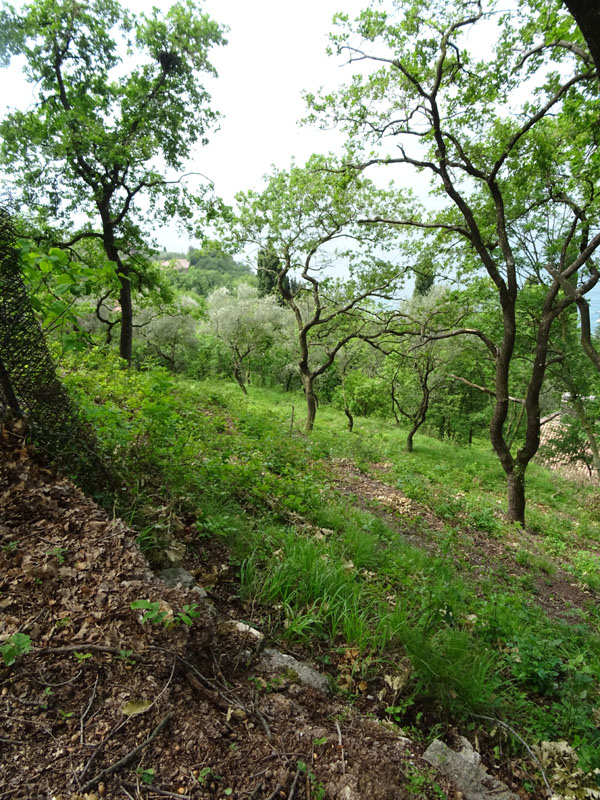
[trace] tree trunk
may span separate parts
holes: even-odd
[[[120,356],[129,363],[131,362],[132,354],[133,326],[133,312],[131,290],[131,284],[128,276],[124,274],[119,276],[121,286],[119,300],[121,311],[120,341],[119,350]]]
[[[12,413],[17,417],[21,417],[22,413],[8,374],[1,359],[0,360],[0,389]]]
[[[574,18],[586,41],[600,77],[600,8],[596,0],[564,0],[564,3]]]
[[[120,339],[119,350],[120,356],[129,363],[131,363],[133,334],[133,311],[130,272],[129,268],[121,259],[114,234],[114,225],[110,215],[110,198],[104,197],[97,207],[102,220],[103,232],[102,238],[104,250],[108,258],[112,262],[120,284],[119,302],[121,311]]]
[[[241,366],[235,365],[234,368],[234,376],[238,384],[246,396],[248,394],[246,386],[244,380],[243,371]]]
[[[348,422],[348,430],[352,433],[354,421],[353,416],[347,404],[346,404],[344,408],[345,415],[347,416]]]
[[[317,401],[314,389],[314,376],[304,374],[302,376],[307,407],[307,416],[305,430],[307,434],[311,433],[313,429],[316,416],[317,406]]]
[[[341,382],[344,404],[344,412],[348,420],[348,429],[351,433],[353,429],[354,421],[353,416],[350,410],[347,398],[345,386],[345,381],[342,376],[342,384]]]
[[[509,522],[516,522],[525,525],[525,508],[526,504],[525,493],[525,468],[516,464],[511,472],[507,473],[508,495],[508,518]]]
[[[417,420],[413,420],[413,424],[407,436],[406,445],[406,451],[412,454],[413,450],[413,440],[416,433],[421,426],[425,420],[425,416],[420,415]]]

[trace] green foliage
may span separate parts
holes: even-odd
[[[38,236],[52,244],[61,243],[78,251],[83,263],[90,243],[101,246],[104,256],[100,265],[111,264],[121,307],[121,356],[131,359],[132,293],[154,287],[156,274],[149,256],[148,238],[157,224],[164,224],[176,215],[192,230],[195,212],[203,205],[207,187],[192,193],[181,182],[166,179],[165,170],[180,171],[194,144],[206,141],[206,134],[216,121],[205,86],[199,80],[203,73],[215,74],[207,54],[212,45],[224,44],[223,29],[190,3],[175,3],[162,17],[156,8],[138,18],[123,9],[115,0],[74,5],[68,0],[38,0],[18,10],[6,4],[0,12],[0,22],[7,33],[2,37],[2,61],[23,55],[25,76],[36,88],[37,102],[24,111],[12,111],[0,122],[0,162],[13,171],[15,198]],[[133,47],[136,55],[123,68],[122,52]],[[47,259],[38,262],[42,270],[53,264]],[[68,273],[60,272],[66,281],[57,285],[68,288]]]
[[[14,633],[10,637],[0,645],[0,651],[5,665],[10,666],[22,655],[29,653],[32,649],[31,640],[27,634],[19,633]]]
[[[290,431],[289,395],[254,388],[251,397],[244,397],[233,384],[179,380],[158,369],[136,374],[87,355],[86,372],[70,373],[70,383],[79,386],[102,440],[122,472],[131,493],[120,500],[134,524],[152,525],[155,548],[169,546],[165,533],[181,513],[195,515],[198,537],[218,536],[231,548],[232,562],[239,571],[242,594],[273,634],[311,646],[354,647],[360,655],[351,682],[370,678],[380,660],[405,660],[410,666],[397,696],[386,695],[382,707],[395,707],[399,724],[411,724],[418,709],[435,701],[445,718],[469,719],[473,713],[510,715],[511,725],[530,741],[564,737],[575,744],[585,770],[596,766],[594,720],[600,653],[593,612],[583,609],[581,625],[568,625],[548,618],[532,604],[531,592],[508,574],[504,563],[486,563],[473,573],[461,552],[472,533],[493,535],[501,542],[519,537],[519,529],[506,524],[497,512],[503,489],[501,469],[489,449],[474,442],[468,451],[452,443],[422,437],[420,449],[409,457],[401,452],[404,433],[381,419],[363,418],[359,435],[344,431],[340,413],[323,405],[319,425],[310,439]],[[536,558],[515,553],[520,568],[532,567],[529,580],[549,575],[556,558],[580,580],[594,571],[593,547],[580,544],[600,539],[592,488],[579,490],[580,505],[575,521],[571,492],[561,478],[537,467],[531,473],[532,519],[538,529]],[[384,494],[396,484],[414,503],[394,525],[392,518],[356,508],[348,497],[338,501],[329,488],[332,463],[347,464],[357,460],[370,476],[373,462],[389,467],[375,474]],[[164,624],[164,608],[145,599],[139,609]],[[404,531],[438,551],[436,556],[404,539]],[[445,526],[429,526],[433,514],[445,516]],[[161,510],[150,511],[152,496],[161,496]]]
[[[148,768],[138,767],[136,770],[136,775],[141,779],[142,783],[148,786],[152,785],[156,776],[154,768]]]
[[[166,628],[169,629],[181,624],[188,626],[193,625],[193,620],[199,616],[197,604],[184,605],[182,611],[174,615],[170,608],[164,608],[158,600],[154,602],[142,599],[138,599],[130,604],[130,608],[134,610],[142,609],[146,611],[141,620],[143,624],[147,622],[152,624],[161,625]]]
[[[207,297],[216,290],[223,287],[232,290],[241,282],[250,283],[253,275],[249,267],[234,260],[232,256],[224,252],[215,244],[209,244],[199,250],[191,250],[188,256],[189,260],[189,268],[185,270],[173,270],[169,273],[170,279],[175,286],[186,292],[193,292],[200,297]]]
[[[363,416],[378,415],[388,415],[390,405],[384,383],[380,378],[371,377],[362,373],[358,370],[354,370],[344,379],[344,388],[336,387],[332,400],[337,408],[344,408],[344,392],[351,411],[355,414]]]
[[[460,310],[453,321],[433,313],[434,343],[460,335],[477,338],[484,347],[484,380],[457,373],[470,389],[480,386],[495,398],[490,430],[491,441],[510,484],[508,513],[512,520],[525,523],[525,473],[538,447],[540,398],[554,351],[554,332],[559,322],[598,282],[591,260],[600,243],[600,205],[594,189],[600,174],[600,158],[594,128],[599,106],[596,80],[580,32],[561,3],[521,2],[518,12],[499,15],[495,38],[484,53],[474,42],[494,14],[493,4],[471,4],[456,0],[443,3],[408,0],[385,8],[369,7],[353,19],[344,13],[336,16],[331,50],[370,65],[336,92],[307,96],[310,121],[341,126],[347,133],[348,158],[362,175],[369,166],[382,165],[412,181],[414,168],[430,175],[436,199],[446,198],[445,208],[431,202],[427,211],[414,208],[394,218],[395,230],[422,230],[422,238],[412,260],[416,272],[425,277],[434,272],[472,290],[473,306]],[[398,408],[416,426],[422,423],[428,387],[420,374],[422,402],[418,403],[415,390]],[[511,420],[508,407],[523,400],[521,413]]]

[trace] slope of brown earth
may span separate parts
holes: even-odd
[[[110,518],[72,484],[38,463],[17,427],[0,429],[0,644],[8,644],[17,632],[31,637],[32,650],[0,668],[0,797],[62,800],[145,797],[287,799],[314,798],[388,800],[407,797],[418,778],[419,798],[441,796],[420,757],[423,748],[367,719],[335,697],[299,685],[292,670],[273,676],[260,666],[258,651],[265,643],[222,622],[243,611],[220,545],[207,545],[197,572],[207,577],[208,598],[193,590],[169,588],[150,572],[130,530],[118,519]],[[141,623],[143,611],[130,609],[136,599],[159,603],[170,625]],[[191,626],[180,621],[184,606],[195,606]],[[453,797],[452,787],[435,779]]]

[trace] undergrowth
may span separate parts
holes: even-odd
[[[303,397],[254,389],[246,399],[233,384],[180,381],[161,369],[133,372],[104,357],[91,356],[65,377],[96,429],[101,445],[123,485],[116,510],[140,531],[140,544],[152,559],[174,545],[182,518],[193,519],[199,536],[219,537],[227,544],[239,573],[242,596],[253,603],[270,635],[311,648],[327,663],[330,653],[356,652],[344,690],[359,694],[364,683],[395,675],[382,705],[397,723],[416,719],[461,720],[465,726],[481,726],[481,717],[503,719],[529,743],[564,740],[574,747],[585,771],[600,767],[600,643],[595,606],[579,610],[580,622],[548,618],[536,603],[531,590],[531,575],[553,575],[559,562],[579,585],[598,591],[600,529],[594,489],[578,486],[575,504],[573,485],[533,464],[528,475],[528,530],[536,543],[518,544],[520,531],[503,520],[504,479],[487,442],[465,448],[420,436],[413,454],[403,452],[403,432],[382,420],[359,419],[354,434],[345,431],[343,416],[330,407],[320,409],[315,431],[309,439],[292,426]],[[367,471],[374,462],[385,466],[384,479],[428,512],[405,523],[413,536],[405,537],[372,509],[361,508],[331,490],[331,464],[342,458]],[[473,571],[454,557],[462,535],[470,530],[515,545],[515,563],[527,572],[518,579],[498,580],[503,565],[488,564],[487,571]],[[414,545],[419,534],[435,544],[434,549]],[[510,737],[502,746],[519,750],[519,737]],[[438,525],[428,529],[427,514],[434,515]],[[495,726],[496,736],[506,738],[506,728]]]

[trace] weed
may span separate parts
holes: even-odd
[[[417,797],[422,797],[431,793],[441,800],[447,800],[447,795],[435,780],[434,771],[421,771],[411,765],[404,774],[404,788],[409,795],[413,795]]]
[[[65,560],[65,554],[67,551],[67,549],[63,547],[57,546],[46,552],[48,556],[55,557],[60,565],[64,564]]]
[[[136,773],[142,782],[142,783],[146,785],[150,785],[154,782],[155,776],[155,770],[152,768],[145,768],[139,767],[136,769]]]
[[[537,571],[541,571],[549,575],[555,574],[556,568],[549,558],[542,555],[535,554],[527,550],[522,549],[515,552],[515,561],[522,566],[528,567]]]
[[[32,649],[31,640],[27,634],[19,633],[14,633],[4,642],[0,646],[0,651],[5,665],[10,666],[22,655],[29,653]]]
[[[134,610],[142,609],[146,611],[141,620],[142,624],[148,622],[152,624],[160,624],[167,628],[171,628],[181,624],[192,625],[195,618],[199,617],[198,604],[194,603],[189,605],[184,605],[182,611],[176,614],[168,607],[161,606],[161,602],[139,599],[134,601],[130,604],[130,608]]]
[[[307,782],[310,786],[310,797],[314,800],[324,800],[325,796],[325,787],[321,782],[317,781],[315,773],[312,771],[304,761],[298,759],[297,768],[300,773],[306,775]]]
[[[85,653],[77,651],[73,654],[78,663],[82,663],[82,662],[91,658],[92,658],[92,654],[90,653]]]
[[[160,371],[118,371],[91,354],[95,372],[73,373],[72,380],[124,485],[131,487],[119,510],[134,514],[147,549],[163,547],[154,498],[158,495],[176,519],[183,511],[197,518],[198,537],[218,537],[231,548],[233,565],[239,569],[242,598],[262,606],[272,622],[272,633],[316,647],[324,658],[336,663],[324,650],[357,648],[359,665],[350,678],[368,679],[384,659],[407,662],[407,679],[395,696],[382,700],[399,720],[436,700],[442,714],[465,720],[478,709],[488,716],[501,709],[531,741],[570,739],[587,769],[599,765],[596,710],[600,664],[597,610],[570,608],[580,621],[567,625],[546,617],[531,598],[540,573],[552,576],[556,562],[593,591],[600,590],[595,542],[600,542],[595,488],[578,487],[576,505],[570,483],[533,464],[528,472],[528,530],[536,533],[535,553],[524,547],[525,532],[503,522],[499,513],[505,503],[505,477],[487,442],[468,448],[420,436],[418,449],[408,457],[402,451],[404,433],[380,419],[362,418],[355,434],[345,434],[339,413],[323,404],[313,436],[281,435],[289,427],[289,396],[255,387],[250,398],[240,398],[235,387],[215,382],[200,383],[176,379]],[[376,476],[424,506],[421,522],[404,517],[389,526],[384,516],[355,509],[350,495],[339,498],[332,490],[331,459],[345,459],[371,474],[373,461],[390,465]],[[464,553],[465,527],[516,543],[515,557],[526,575],[516,581],[508,565],[475,562],[469,572],[469,553]],[[139,601],[144,621],[162,625],[189,624],[195,616],[193,606],[178,613],[145,599]],[[428,548],[408,544],[407,532],[428,542]],[[430,525],[432,509],[444,523]]]
[[[126,664],[126,665],[131,666],[135,665],[135,660],[131,658],[132,654],[133,654],[133,650],[122,649],[119,652],[118,658]]]
[[[215,772],[210,766],[206,766],[201,769],[197,775],[197,779],[198,783],[202,786],[206,785],[210,779],[214,781],[219,781],[223,778]]]

